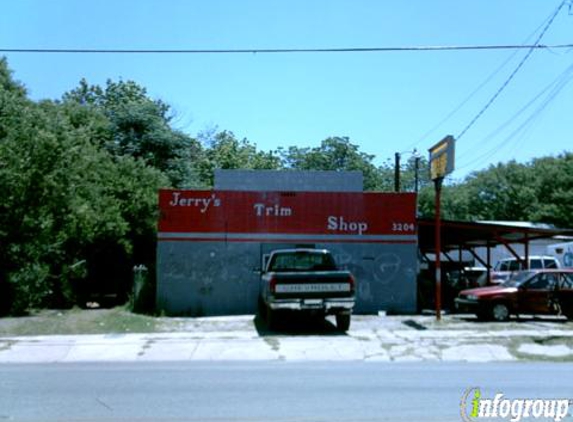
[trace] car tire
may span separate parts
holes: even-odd
[[[501,322],[509,320],[510,312],[509,308],[505,303],[501,302],[497,302],[492,305],[491,310],[491,316],[494,321]]]
[[[349,314],[337,314],[336,317],[336,325],[338,330],[342,332],[345,332],[349,330],[351,319],[351,315]]]
[[[272,310],[269,306],[266,306],[266,313],[265,317],[268,329],[272,330],[276,328],[276,312]]]
[[[258,314],[261,318],[265,318],[266,314],[265,315],[266,310],[266,306],[262,297],[263,296],[259,296],[257,306]]]

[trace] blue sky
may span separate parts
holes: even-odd
[[[291,146],[316,146],[328,136],[347,136],[363,151],[375,155],[377,164],[393,159],[394,153],[417,149],[427,156],[427,149],[448,134],[459,135],[510,75],[527,51],[498,50],[490,51],[210,55],[153,55],[5,54],[17,79],[24,83],[33,99],[58,99],[85,77],[91,84],[104,84],[107,78],[133,80],[147,88],[151,96],[169,103],[176,114],[175,126],[193,136],[210,129],[229,130],[267,150]],[[429,45],[495,45],[532,43],[562,0],[412,0],[408,1],[356,0],[207,0],[100,0],[91,2],[72,0],[5,0],[0,18],[0,48],[141,49],[236,49],[418,46]],[[490,164],[515,159],[524,163],[532,158],[571,150],[571,120],[573,64],[573,49],[536,50],[501,95],[456,145],[457,169],[452,176],[459,179]],[[566,4],[542,39],[542,44],[573,44],[573,13]],[[457,112],[436,128],[449,115],[463,103]]]

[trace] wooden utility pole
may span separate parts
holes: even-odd
[[[400,159],[401,157],[399,152],[396,152],[395,155],[395,183],[395,192],[398,193],[401,191],[400,172]]]

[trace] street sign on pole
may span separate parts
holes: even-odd
[[[442,183],[445,176],[454,171],[455,151],[455,141],[452,135],[448,135],[439,142],[429,149],[430,157],[430,176],[435,184],[435,297],[436,319],[441,320],[441,224],[440,212]]]
[[[429,149],[430,155],[430,172],[431,180],[442,178],[454,171],[455,153],[455,141],[453,136],[449,135]]]

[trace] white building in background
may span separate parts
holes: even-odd
[[[556,257],[563,267],[573,267],[573,237],[563,236],[556,236],[553,238],[530,240],[529,245],[528,256],[540,256],[547,255]],[[554,226],[548,224],[514,221],[479,221],[479,223],[487,224],[504,225],[522,228],[554,229]],[[505,245],[498,245],[491,249],[491,263],[493,265],[501,259],[514,257]],[[525,245],[521,243],[513,243],[509,245],[520,256],[525,256]],[[485,261],[487,256],[487,252],[486,248],[477,248],[476,253]]]
[[[569,239],[567,242],[563,242],[547,245],[546,250],[547,255],[555,256],[559,261],[563,268],[573,268],[573,240]],[[564,238],[560,240],[565,240]]]

